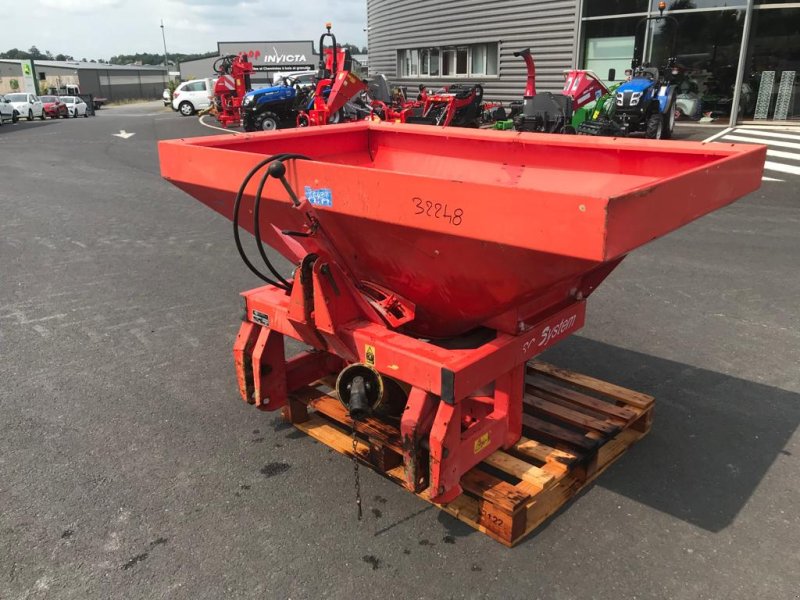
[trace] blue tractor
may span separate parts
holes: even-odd
[[[253,90],[246,93],[242,101],[241,110],[243,128],[247,131],[266,131],[283,128],[295,127],[298,113],[305,109],[313,93],[311,82],[299,77],[290,76],[283,78],[281,84]]]
[[[638,133],[644,133],[645,137],[653,139],[668,139],[672,136],[675,120],[677,87],[673,80],[678,71],[676,65],[675,49],[677,40],[678,22],[672,17],[664,17],[660,2],[661,16],[643,18],[637,25],[637,34],[630,74],[631,78],[617,88],[610,111],[595,120],[586,121],[579,126],[577,133],[587,135],[625,136]],[[639,26],[652,21],[673,25],[672,43],[665,66],[660,69],[642,63],[642,41],[645,36],[639,34]]]

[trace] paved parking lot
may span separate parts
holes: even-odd
[[[800,599],[800,493],[800,276],[800,205],[794,173],[784,173],[744,199],[632,254],[591,298],[586,328],[545,355],[551,361],[657,397],[654,430],[582,495],[521,546],[510,551],[364,469],[365,521],[354,519],[352,464],[279,421],[239,401],[230,352],[241,312],[238,292],[257,284],[237,256],[228,222],[159,178],[155,140],[215,133],[154,103],[103,110],[93,119],[24,123],[0,128],[0,408],[0,599],[212,598],[527,598]],[[684,128],[681,137],[704,140],[714,130]]]

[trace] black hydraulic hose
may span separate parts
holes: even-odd
[[[291,288],[291,284],[274,268],[266,253],[260,233],[260,213],[262,193],[267,180],[270,176],[270,170],[266,169],[260,180],[255,196],[253,212],[254,214],[254,233],[259,253],[269,270],[283,285],[281,286],[288,290]],[[310,160],[309,157],[298,154],[285,154],[280,156],[281,161],[293,159],[306,160]]]
[[[261,161],[251,169],[245,177],[236,196],[233,209],[233,219],[234,239],[237,250],[243,262],[255,275],[267,283],[290,292],[291,285],[276,271],[267,257],[260,238],[259,213],[261,195],[268,173],[267,171],[258,188],[254,208],[254,231],[260,253],[270,271],[280,279],[280,283],[271,279],[256,268],[248,258],[243,248],[239,233],[239,215],[242,199],[246,188],[250,181],[259,170],[276,160],[283,160],[290,158],[308,159],[308,157],[284,153],[271,156]]]
[[[248,172],[240,187],[235,200],[233,210],[233,220],[234,240],[239,254],[242,260],[245,264],[257,277],[270,284],[283,289],[289,291],[288,286],[274,281],[259,271],[249,260],[242,246],[239,234],[239,212],[243,195],[246,187],[252,178],[259,170],[273,161],[282,157],[282,154],[277,154],[269,157],[261,161]]]

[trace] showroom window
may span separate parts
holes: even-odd
[[[498,43],[484,43],[480,44],[434,48],[406,49],[398,50],[398,76],[412,78],[439,77],[498,76]]]
[[[747,119],[794,120],[800,119],[800,7],[793,8],[765,9],[754,10],[740,102],[740,115]]]
[[[608,78],[611,69],[615,70],[615,80],[618,81],[623,78],[626,69],[630,69],[635,45],[635,37],[640,17],[595,20],[587,21],[584,25],[585,40],[584,51],[584,68],[595,72],[601,79],[611,82]],[[639,35],[643,36],[644,28],[639,26]]]
[[[672,11],[712,8],[745,8],[747,4],[747,0],[668,0],[665,15]],[[654,15],[658,15],[658,4],[660,0],[652,0],[652,5],[651,9]]]

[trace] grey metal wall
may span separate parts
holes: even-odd
[[[103,97],[109,100],[136,99],[153,99],[160,98],[166,86],[166,74],[165,70],[147,69],[138,70],[134,69],[124,70],[106,69],[79,69],[79,80],[82,93],[92,94],[97,97]]]
[[[508,101],[522,98],[526,72],[522,59],[513,57],[513,52],[528,47],[532,48],[537,68],[537,91],[558,91],[563,85],[562,71],[572,66],[575,59],[576,34],[579,0],[435,0],[367,0],[369,64],[369,74],[384,73],[391,82],[414,87],[422,82],[429,86],[454,82],[479,82],[484,86],[486,99]],[[397,49],[416,48],[478,43],[499,42],[499,75],[495,77],[423,78],[397,78]]]

